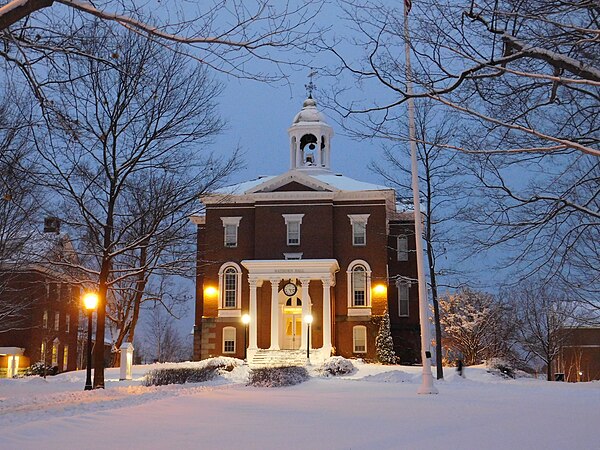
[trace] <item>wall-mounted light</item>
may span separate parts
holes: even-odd
[[[385,285],[381,284],[376,284],[373,289],[375,295],[381,296],[385,295],[387,291],[387,287]]]
[[[207,297],[214,297],[218,295],[218,291],[215,287],[211,286],[204,288],[204,295]]]

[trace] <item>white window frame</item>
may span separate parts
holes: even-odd
[[[362,325],[357,325],[353,327],[353,353],[367,353],[367,330],[366,326]],[[360,340],[364,341],[364,349],[360,349],[356,344],[360,342]]]
[[[398,294],[398,317],[410,317],[410,290],[411,284],[401,280],[397,280],[396,283]],[[402,309],[401,305],[405,302],[406,310],[406,314],[402,314]]]
[[[404,235],[400,236],[397,236],[397,261],[407,261],[409,260],[408,237]]]
[[[58,366],[58,360],[59,344],[59,340],[55,339],[53,342],[52,352],[51,357],[51,367]]]
[[[285,260],[301,260],[303,255],[303,252],[298,252],[296,253],[284,253],[284,256]]]
[[[60,312],[55,312],[54,321],[54,329],[55,331],[59,331],[60,319]]]
[[[227,262],[221,266],[218,274],[219,278],[219,306],[218,317],[241,317],[241,291],[242,271],[239,265],[233,262]],[[235,306],[225,306],[225,291],[226,271],[229,269],[234,269],[236,277],[235,296]]]
[[[238,234],[239,224],[242,218],[243,217],[220,217],[223,224],[224,232],[224,246],[228,248],[233,248],[237,247],[238,243]]]
[[[360,316],[371,315],[371,269],[369,264],[363,260],[355,260],[348,266],[347,273],[347,296],[348,316]],[[354,304],[354,285],[353,274],[357,266],[362,266],[365,270],[366,283],[365,284],[365,305],[358,306]]]
[[[235,354],[237,345],[236,332],[236,327],[224,327],[222,333],[222,354]],[[233,350],[226,350],[226,343],[230,343],[233,342]]]
[[[286,234],[286,242],[288,246],[299,246],[301,242],[301,228],[302,220],[305,214],[282,214],[287,229]],[[297,232],[292,228],[297,225]]]
[[[370,214],[347,214],[350,220],[352,231],[352,246],[367,246],[367,224]]]

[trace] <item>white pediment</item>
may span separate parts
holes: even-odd
[[[273,192],[280,188],[292,183],[298,183],[314,191],[329,192],[336,192],[340,190],[331,185],[323,182],[309,175],[296,170],[292,170],[276,177],[270,179],[246,191],[245,194],[264,193]]]

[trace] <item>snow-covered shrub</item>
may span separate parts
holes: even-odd
[[[23,374],[25,376],[55,376],[58,372],[58,367],[54,366],[48,365],[41,361],[38,361],[26,369]]]
[[[248,385],[262,387],[275,387],[290,386],[298,384],[308,380],[309,376],[307,371],[304,367],[292,366],[290,367],[281,367],[254,369],[250,373]]]
[[[515,368],[508,362],[500,358],[494,358],[487,361],[486,360],[486,364],[488,372],[497,374],[505,378],[515,378]]]
[[[331,376],[346,375],[352,373],[355,369],[353,363],[349,360],[340,356],[333,356],[324,361],[324,362],[318,371],[325,376]]]
[[[216,358],[204,361],[198,367],[176,367],[155,369],[148,372],[141,383],[145,386],[156,386],[174,384],[195,383],[208,381],[213,379],[223,371],[231,371],[237,364],[234,359],[228,358]]]

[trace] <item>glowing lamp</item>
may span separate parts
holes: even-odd
[[[98,297],[97,293],[93,292],[89,292],[84,295],[83,300],[84,305],[87,310],[91,310],[96,309],[98,302]]]
[[[213,297],[217,296],[218,292],[218,290],[214,287],[210,286],[210,287],[205,288],[204,292],[205,296],[209,297]]]
[[[379,284],[374,287],[374,293],[377,295],[385,295],[387,291],[387,290],[386,286],[382,284]]]
[[[304,321],[308,324],[311,324],[313,321],[313,316],[309,314],[304,317]]]
[[[251,319],[249,314],[244,314],[241,319],[242,321],[245,325],[249,324],[249,323]]]

